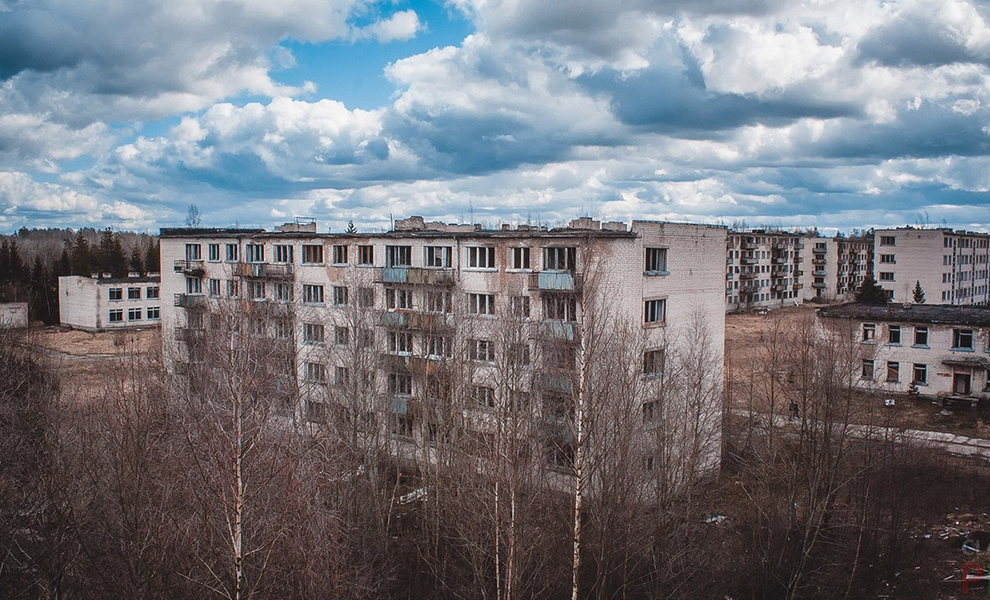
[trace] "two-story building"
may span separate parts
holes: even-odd
[[[76,276],[59,276],[59,312],[61,325],[88,331],[100,331],[159,326],[161,306],[160,297],[160,277],[154,273],[143,277],[136,274],[123,278],[94,275],[90,277]]]

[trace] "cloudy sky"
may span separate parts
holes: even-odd
[[[96,225],[147,230],[183,223],[190,203],[199,206],[204,226],[270,225],[303,215],[337,231],[351,218],[364,228],[386,226],[390,216],[420,215],[447,220],[560,222],[586,213],[605,219],[644,218],[848,229],[881,225],[924,224],[986,229],[990,219],[990,6],[966,0],[620,0],[462,0],[373,2],[360,0],[0,0],[0,232],[27,227]]]

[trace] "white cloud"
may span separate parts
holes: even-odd
[[[403,41],[411,39],[424,28],[414,10],[407,10],[394,13],[388,18],[356,30],[353,35],[353,39],[375,39],[382,43],[388,43],[394,41]]]

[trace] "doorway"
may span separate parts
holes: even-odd
[[[953,373],[953,393],[957,395],[970,395],[971,391],[971,375],[967,373]]]

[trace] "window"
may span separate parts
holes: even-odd
[[[495,408],[495,391],[493,388],[485,386],[474,386],[474,398],[478,405],[483,408]]]
[[[324,288],[322,285],[304,284],[303,287],[303,299],[306,304],[323,304],[324,300]]]
[[[547,456],[548,464],[553,468],[557,469],[570,470],[574,468],[575,452],[575,448],[573,444],[562,442],[551,441],[548,442],[548,451]]]
[[[369,328],[360,328],[358,331],[357,341],[360,348],[373,348],[375,339],[373,330]]]
[[[895,361],[887,361],[887,373],[886,382],[899,382],[899,363]]]
[[[406,267],[411,266],[411,246],[406,245],[404,246],[386,246],[386,267]]]
[[[250,281],[248,284],[248,297],[252,300],[264,300],[266,296],[265,282],[261,281]]]
[[[348,246],[344,245],[334,245],[332,250],[333,254],[333,264],[344,265],[348,264]]]
[[[891,254],[880,254],[880,264],[894,264],[896,263],[895,259],[895,255]]]
[[[545,294],[543,298],[543,303],[544,319],[568,322],[576,322],[576,310],[577,306],[576,299],[570,296],[555,294]]]
[[[235,298],[240,296],[240,282],[236,280],[228,280],[227,285],[228,297]]]
[[[196,261],[201,260],[201,244],[185,244],[185,259],[188,261]]]
[[[471,247],[467,249],[468,255],[468,268],[495,268],[495,247]]]
[[[531,304],[530,297],[526,296],[512,296],[510,299],[510,314],[514,317],[529,318],[531,313]]]
[[[928,382],[927,377],[927,364],[917,364],[917,363],[913,365],[913,376],[912,383],[918,384],[927,385]]]
[[[452,249],[448,246],[428,246],[424,248],[424,264],[426,267],[439,268],[449,268],[451,264]]]
[[[375,292],[374,288],[368,287],[360,287],[358,290],[358,306],[365,309],[374,308],[375,300]]]
[[[310,323],[305,323],[303,329],[303,344],[322,344],[324,341],[324,327],[322,324]]]
[[[901,327],[896,325],[892,325],[888,327],[888,343],[892,345],[901,345]]]
[[[132,308],[128,310],[128,320],[130,321],[141,320],[142,316],[142,308]]]
[[[239,248],[238,244],[231,244],[227,243],[225,248],[226,262],[237,262],[239,259]]]
[[[323,248],[322,244],[304,244],[302,247],[302,264],[321,264],[324,262],[323,257]]]
[[[358,247],[358,264],[369,266],[374,264],[374,247],[370,245],[362,245]]]
[[[468,301],[467,306],[468,313],[480,315],[494,315],[494,306],[495,296],[492,294],[476,294],[470,293],[466,296]]]
[[[215,297],[220,295],[221,291],[221,281],[218,279],[209,279],[209,294]]]
[[[412,391],[412,379],[410,374],[404,373],[393,372],[388,374],[387,379],[387,390],[389,394],[407,395],[411,395]]]
[[[929,332],[928,327],[916,327],[914,333],[914,345],[919,346],[928,346],[928,340]]]
[[[451,292],[447,291],[426,291],[426,311],[432,313],[446,314],[451,312]]]
[[[291,264],[293,261],[293,247],[290,245],[283,245],[276,245],[273,247],[274,253],[274,263]]]
[[[348,288],[340,286],[333,286],[333,302],[335,306],[342,307],[346,307],[348,303]]]
[[[127,291],[129,300],[141,300],[141,288],[135,287],[129,287]]]
[[[665,324],[666,318],[666,299],[657,299],[653,300],[646,300],[644,306],[644,322],[647,324]]]
[[[530,269],[530,248],[526,247],[511,248],[511,264],[513,269]]]
[[[870,359],[862,359],[861,376],[862,379],[873,379],[874,361]]]
[[[875,339],[876,329],[876,325],[872,323],[864,323],[862,326],[862,342],[873,342]]]
[[[186,280],[186,292],[189,294],[202,294],[201,279],[197,278],[187,277]]]
[[[408,310],[413,308],[412,295],[412,290],[397,288],[386,288],[386,304],[388,309],[399,310]]]
[[[646,248],[645,253],[645,271],[648,273],[667,273],[667,248]]]
[[[220,245],[215,243],[208,245],[208,260],[214,262],[218,262],[220,259]]]
[[[392,433],[397,436],[406,437],[413,437],[414,423],[413,418],[407,415],[397,414],[393,416],[393,424]]]
[[[160,319],[160,307],[147,307],[147,318],[150,320],[155,320]]]
[[[281,302],[291,302],[293,299],[293,288],[291,284],[285,283],[274,283],[273,291],[275,300]]]
[[[964,349],[973,350],[973,331],[964,329],[953,329],[953,349]]]
[[[392,353],[408,354],[412,352],[412,348],[413,342],[411,333],[399,331],[389,331],[387,337],[388,351]]]
[[[895,281],[893,272],[879,272],[879,281],[885,281],[890,282]]]
[[[343,326],[336,326],[335,329],[335,344],[339,346],[345,346],[349,344],[350,337],[348,328]]]
[[[895,246],[895,236],[880,236],[880,246]]]
[[[109,288],[109,301],[118,301],[122,300],[122,288]]]
[[[336,366],[334,376],[334,385],[338,387],[349,385],[350,381],[350,370],[346,367],[340,366]]]
[[[509,346],[507,358],[510,365],[520,367],[528,367],[531,363],[531,357],[529,345],[525,343],[519,343]]]
[[[571,271],[575,271],[575,265],[576,249],[573,247],[552,247],[544,249],[544,269],[548,270]]]
[[[306,380],[308,383],[322,385],[326,384],[326,373],[325,366],[320,363],[308,362],[306,365]]]
[[[115,309],[109,311],[109,323],[122,322],[123,320],[123,309]]]
[[[665,355],[664,350],[660,349],[646,350],[643,355],[643,375],[648,376],[653,376],[661,374],[664,368]]]
[[[649,401],[642,404],[643,413],[643,423],[652,423],[657,421],[659,414],[659,401]]]
[[[247,261],[251,263],[257,263],[264,262],[265,259],[264,254],[264,246],[261,244],[246,244],[246,251]]]
[[[488,340],[468,339],[468,353],[471,360],[486,362],[495,362],[495,356],[494,343]]]
[[[159,287],[148,287],[146,290],[146,299],[159,299]]]
[[[444,336],[432,335],[426,338],[426,355],[434,357],[448,357],[452,356],[452,339],[448,336]]]

